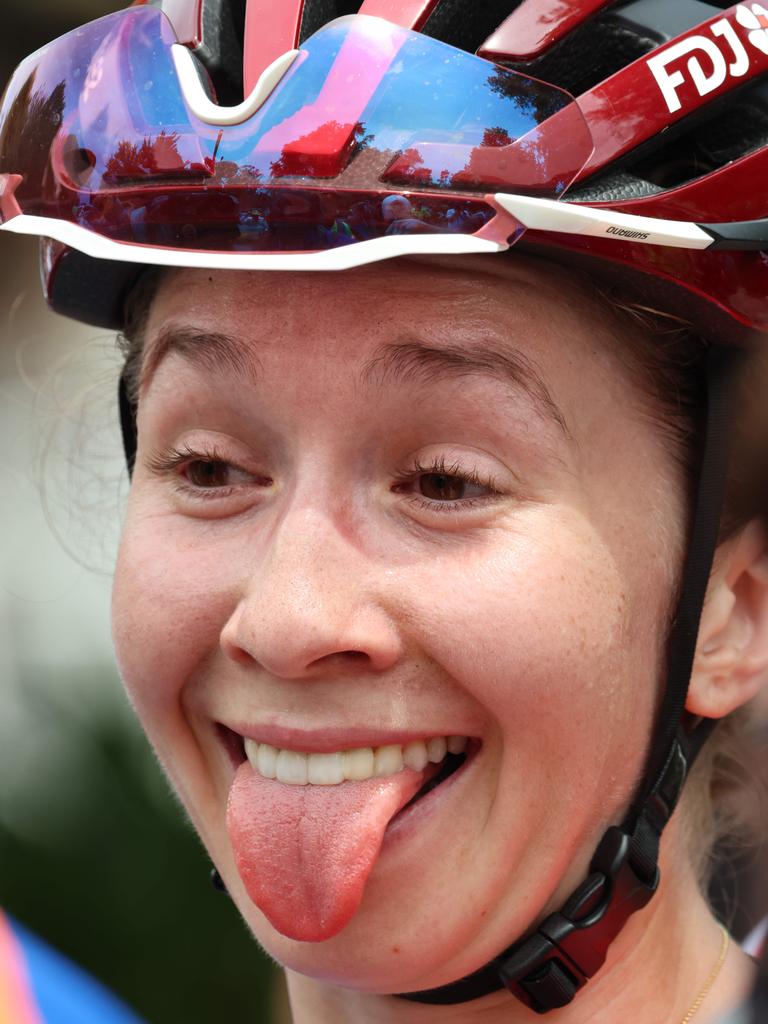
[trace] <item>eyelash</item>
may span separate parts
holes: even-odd
[[[502,493],[494,478],[487,474],[483,475],[477,469],[467,470],[458,463],[449,463],[442,456],[427,463],[417,461],[410,470],[399,475],[395,482],[394,491],[413,483],[423,476],[444,476],[450,479],[457,479],[468,485],[486,489],[489,493],[485,495],[446,501],[430,500],[415,494],[406,496],[409,503],[423,510],[445,514],[484,505],[500,497]],[[206,451],[196,450],[188,446],[179,449],[175,448],[151,456],[146,465],[153,474],[164,477],[172,474],[177,490],[200,500],[214,500],[228,497],[236,491],[238,486],[205,488],[187,483],[178,474],[179,469],[194,463],[221,464],[242,472],[249,472],[226,458],[214,447]]]
[[[227,497],[235,492],[236,486],[212,488],[206,488],[187,483],[178,473],[179,469],[194,463],[221,464],[243,472],[248,472],[225,458],[215,447],[205,451],[199,451],[187,445],[182,448],[174,448],[151,456],[147,463],[148,469],[154,474],[162,477],[173,475],[175,488],[183,494],[190,495],[199,500],[214,500]]]
[[[422,476],[443,476],[461,481],[466,484],[486,489],[489,493],[485,495],[440,502],[430,500],[418,495],[410,495],[408,499],[411,504],[423,510],[448,514],[487,504],[501,496],[501,491],[494,478],[489,475],[483,475],[475,468],[468,470],[457,463],[448,464],[442,456],[426,464],[417,461],[411,470],[401,475],[397,481],[396,488],[413,482]]]

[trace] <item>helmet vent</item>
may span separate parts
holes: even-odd
[[[194,52],[210,75],[216,94],[217,102],[223,106],[234,106],[244,100],[243,74],[243,63],[245,12],[246,0],[204,0],[202,8],[202,45]]]
[[[639,199],[661,192],[661,188],[627,171],[618,171],[612,170],[591,179],[586,185],[571,188],[564,198],[568,202],[616,202]]]
[[[441,0],[428,19],[423,30],[425,34],[472,53],[476,52],[487,39],[520,4],[523,0],[487,0],[483,3],[475,3],[464,0]]]
[[[326,24],[340,17],[358,13],[363,0],[305,0],[305,4],[301,23],[300,42],[303,42]]]
[[[699,115],[681,122],[678,131],[672,130],[664,134],[662,147],[656,146],[652,152],[633,162],[631,172],[664,189],[671,189],[719,169],[747,154],[768,144],[768,87],[764,81],[742,87],[736,94],[732,93],[711,104]]]
[[[642,146],[622,161],[620,169],[615,164],[605,172],[595,175],[584,184],[570,190],[566,200],[589,202],[631,200],[680,187],[726,166],[751,152],[768,145],[768,85],[758,82],[711,104],[696,116],[684,120]],[[702,210],[699,216],[716,220],[717,212]]]
[[[648,54],[659,45],[659,39],[649,33],[641,33],[609,12],[588,20],[559,41],[543,54],[531,60],[508,63],[510,67],[557,86],[577,96],[589,90],[636,60]]]

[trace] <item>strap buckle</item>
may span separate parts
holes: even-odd
[[[630,916],[647,904],[658,887],[659,873],[657,867],[651,878],[644,878],[633,864],[631,856],[634,836],[613,825],[604,835],[591,863],[589,877],[576,891],[561,911],[552,914],[539,926],[535,934],[521,942],[499,965],[499,975],[508,989],[537,1013],[542,1013],[567,1005],[604,963],[609,946]]]

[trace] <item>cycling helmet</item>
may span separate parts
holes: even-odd
[[[24,61],[9,86],[2,107],[0,214],[4,229],[45,235],[44,272],[47,296],[56,311],[102,326],[120,326],[125,295],[142,264],[205,265],[215,251],[217,266],[339,268],[410,251],[494,251],[525,235],[526,242],[619,269],[683,287],[685,308],[721,337],[733,324],[767,328],[765,237],[768,106],[762,76],[768,62],[768,8],[756,3],[581,0],[471,4],[458,0],[289,0],[278,5],[241,0],[167,0],[135,5],[64,36]],[[423,225],[419,235],[389,235],[380,200],[406,192]],[[365,221],[356,246],[332,225]]]
[[[148,266],[332,270],[411,253],[499,252],[516,243],[637,290],[647,305],[680,313],[710,342],[741,342],[755,329],[768,331],[768,7],[753,1],[732,5],[716,0],[369,0],[138,0],[129,8],[70,33],[27,58],[8,85],[0,110],[0,230],[42,235],[45,294],[56,311],[94,325],[121,328],[127,295]],[[668,681],[644,777],[623,824],[607,830],[592,860],[588,877],[562,908],[476,973],[445,987],[405,997],[445,1005],[472,999],[504,986],[539,1013],[568,1004],[604,961],[608,947],[631,913],[646,904],[658,886],[657,848],[692,761],[714,723],[684,729],[681,719],[718,526],[725,471],[725,350],[713,344],[709,365],[708,421],[685,572],[669,644]],[[122,416],[129,467],[135,450],[135,412],[123,387]]]

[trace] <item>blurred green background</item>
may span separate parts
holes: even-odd
[[[217,1024],[232,1020],[274,1023],[286,1020],[281,977],[254,943],[228,899],[210,887],[210,864],[163,779],[124,699],[112,660],[109,632],[110,578],[126,489],[114,401],[117,364],[112,335],[65,322],[48,311],[39,293],[36,242],[0,234],[0,631],[0,906],[102,980],[152,1024]],[[3,31],[0,35],[0,91],[20,59],[70,28],[123,6],[106,0],[3,0]]]

